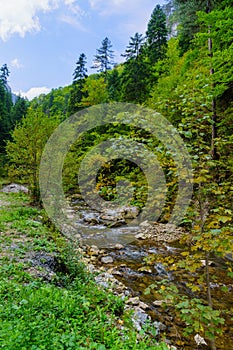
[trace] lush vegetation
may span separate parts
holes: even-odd
[[[204,258],[206,268],[202,276],[190,278],[189,288],[198,296],[194,301],[179,295],[179,291],[169,285],[166,290],[165,283],[151,287],[159,288],[176,307],[187,327],[186,334],[198,333],[209,339],[211,349],[216,349],[215,338],[223,329],[224,311],[216,310],[211,297],[211,282],[215,278],[210,274],[209,259],[212,254],[222,258],[232,257],[233,237],[232,221],[233,185],[233,123],[233,73],[232,69],[233,53],[232,33],[233,10],[231,1],[172,0],[164,8],[157,5],[151,16],[145,36],[137,32],[129,39],[129,43],[122,55],[126,59],[123,64],[114,64],[114,54],[111,41],[106,37],[95,55],[93,67],[98,70],[96,74],[87,75],[86,56],[82,52],[77,61],[73,76],[73,82],[69,87],[54,89],[48,94],[35,99],[29,104],[20,98],[13,104],[6,84],[9,73],[6,66],[2,67],[0,90],[0,124],[1,128],[0,145],[4,160],[9,170],[9,176],[30,186],[32,200],[35,204],[40,202],[40,195],[38,185],[38,168],[43,147],[56,126],[74,113],[93,105],[101,103],[120,102],[129,102],[147,106],[161,113],[176,127],[188,148],[191,157],[194,174],[194,188],[192,201],[187,214],[182,223],[191,233],[185,243],[187,248],[181,261],[162,261],[173,269],[183,269],[195,276]],[[167,223],[177,192],[177,170],[168,149],[157,140],[141,130],[129,125],[122,128],[121,124],[96,128],[85,134],[73,144],[66,158],[63,171],[63,183],[66,194],[79,192],[77,181],[79,166],[86,152],[102,141],[121,135],[143,143],[156,154],[164,170],[168,186],[166,205],[160,220]],[[116,184],[119,179],[126,178],[133,185],[134,191],[132,203],[140,208],[146,203],[147,183],[140,168],[125,159],[118,159],[111,162],[106,162],[99,172],[97,179],[97,189],[102,197],[107,200],[115,199],[116,192]],[[225,275],[232,279],[232,258],[226,261]],[[74,295],[67,295],[72,305],[78,297],[76,286],[72,285]],[[46,287],[36,293],[54,293],[56,300],[63,291],[47,291]],[[24,299],[30,304],[32,300],[28,300],[29,290],[24,290]],[[201,310],[202,318],[198,317]]]
[[[93,276],[88,273],[80,259],[78,251],[54,229],[46,225],[46,216],[43,211],[31,207],[28,202],[28,198],[24,195],[6,194],[1,193],[0,197],[1,207],[0,213],[1,223],[0,258],[1,262],[0,301],[0,338],[1,348],[8,350],[15,349],[99,349],[167,349],[165,344],[158,345],[156,341],[150,339],[143,331],[139,336],[133,327],[130,314],[124,313],[123,300],[95,285]]]

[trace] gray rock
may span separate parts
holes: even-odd
[[[153,324],[158,332],[159,335],[160,331],[164,331],[166,329],[166,325],[165,325],[162,323],[158,321],[154,321]]]
[[[113,263],[113,258],[110,256],[105,256],[101,258],[101,262],[105,264]]]
[[[135,219],[139,214],[139,208],[135,206],[125,206],[121,208],[122,214],[125,219]]]
[[[1,192],[8,193],[17,193],[22,192],[26,194],[28,194],[29,191],[28,188],[22,185],[17,184],[13,183],[12,184],[5,186],[2,188]]]
[[[91,225],[95,225],[100,223],[100,220],[98,216],[94,213],[85,213],[84,217],[83,218],[84,222],[85,222]]]
[[[143,310],[141,308],[137,308],[134,313],[133,317],[132,318],[133,323],[136,329],[139,331],[141,330],[143,325],[150,319],[149,315]]]

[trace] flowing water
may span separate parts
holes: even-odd
[[[139,240],[135,239],[135,234],[140,231],[140,227],[125,225],[109,228],[109,223],[101,219],[100,214],[96,211],[91,211],[83,205],[83,201],[76,201],[74,208],[78,211],[79,215],[78,224],[82,233],[82,237],[87,239],[89,245],[93,244],[105,249],[107,255],[113,257],[113,263],[108,266],[117,268],[118,274],[115,276],[128,287],[135,296],[139,296],[141,300],[148,304],[150,308],[148,312],[152,319],[160,322],[166,325],[166,335],[168,339],[171,339],[172,343],[177,345],[178,349],[201,349],[193,342],[193,336],[188,340],[182,337],[182,329],[184,325],[175,316],[172,308],[162,309],[158,302],[161,298],[156,289],[151,290],[151,294],[145,295],[146,288],[157,281],[165,279],[176,285],[181,293],[190,297],[198,297],[190,289],[187,285],[189,281],[190,274],[179,271],[172,272],[161,263],[155,261],[151,264],[146,264],[145,259],[151,256],[171,256],[175,259],[181,256],[184,247],[175,242],[171,244],[160,243],[150,240]],[[233,349],[233,315],[233,280],[227,277],[225,260],[212,256],[213,266],[210,266],[210,270],[211,276],[215,276],[214,281],[211,285],[214,309],[227,310],[231,312],[231,316],[227,315],[223,312],[226,319],[224,330],[224,336],[218,336],[216,341],[217,345],[217,349],[223,349],[228,350]],[[116,244],[123,245],[122,249],[113,249]],[[201,292],[200,296],[205,298],[205,294]],[[200,273],[203,274],[204,266]]]

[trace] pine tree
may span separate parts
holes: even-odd
[[[111,50],[112,46],[111,42],[107,37],[102,41],[102,45],[101,48],[97,49],[97,54],[93,57],[95,57],[93,66],[91,68],[97,69],[97,71],[103,73],[106,80],[107,71],[111,69],[115,63],[112,61],[114,57],[113,50]]]
[[[87,71],[86,64],[87,62],[86,57],[84,53],[81,53],[78,60],[76,63],[76,67],[73,74],[73,79],[71,92],[69,101],[68,106],[68,115],[71,115],[78,111],[81,107],[82,109],[81,103],[82,99],[87,96],[83,90],[86,78],[87,78]]]
[[[4,64],[0,69],[0,79],[3,83],[5,87],[7,84],[7,82],[10,72],[8,68],[7,64]]]
[[[76,61],[76,66],[75,70],[73,74],[73,83],[74,83],[81,80],[85,79],[87,76],[87,69],[86,67],[87,59],[84,53],[82,53],[82,55],[81,53],[77,62]]]
[[[147,50],[148,56],[152,64],[156,63],[159,59],[163,59],[165,56],[167,43],[167,39],[168,31],[166,25],[166,16],[163,11],[160,5],[157,5],[153,11],[150,19],[148,23],[146,34],[147,40]]]
[[[122,56],[126,58],[126,61],[124,65],[124,69],[122,75],[122,91],[121,98],[123,102],[143,103],[147,99],[149,91],[149,68],[148,63],[145,56],[144,47],[144,38],[142,34],[136,33],[130,40],[125,52]]]
[[[135,37],[130,37],[130,40],[129,44],[126,49],[124,54],[121,55],[121,56],[126,58],[126,61],[130,60],[132,58],[136,58],[140,55],[142,51],[142,47],[144,42],[144,38],[142,34],[137,33],[133,36]]]

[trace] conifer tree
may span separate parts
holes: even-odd
[[[106,80],[107,71],[111,69],[112,68],[114,64],[113,60],[114,56],[113,52],[112,47],[111,41],[110,41],[107,36],[102,42],[102,46],[98,49],[96,54],[94,57],[94,63],[92,67],[90,67],[98,70],[96,71],[103,73]]]
[[[130,37],[130,41],[129,44],[126,49],[124,54],[121,55],[121,56],[126,58],[126,62],[127,61],[132,58],[136,58],[140,55],[142,51],[142,47],[144,42],[144,38],[142,34],[137,33],[133,36],[135,37]]]
[[[157,5],[153,11],[150,19],[148,23],[146,34],[147,40],[147,50],[148,56],[152,64],[156,63],[159,59],[163,59],[165,56],[167,43],[167,39],[168,31],[166,25],[166,16],[163,11],[160,5]]]
[[[71,115],[78,111],[81,107],[80,102],[81,104],[82,98],[86,96],[85,92],[83,90],[86,78],[88,77],[87,72],[86,63],[87,63],[85,54],[83,52],[79,57],[78,61],[76,63],[76,67],[73,74],[73,80],[71,92],[69,101],[68,106],[68,114]]]
[[[0,79],[3,83],[5,87],[7,84],[7,82],[10,72],[8,68],[7,64],[4,64],[0,69]]]

